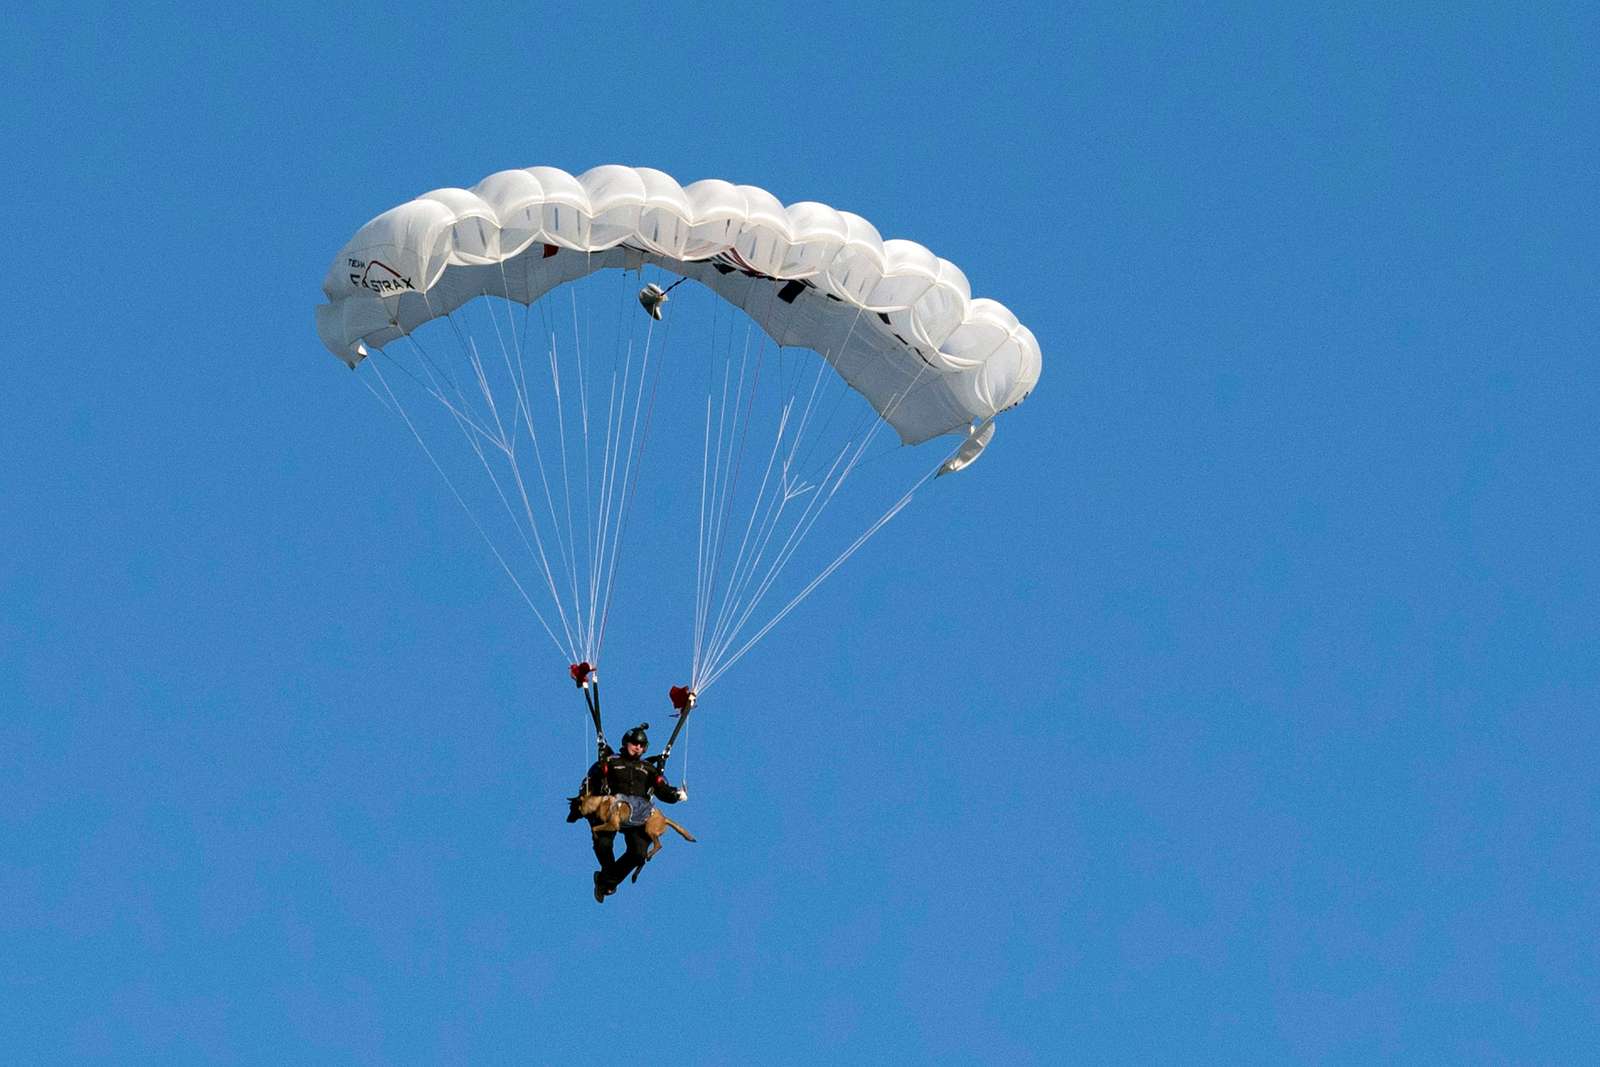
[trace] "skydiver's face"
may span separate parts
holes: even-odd
[[[628,742],[624,744],[624,754],[632,758],[637,758],[642,755],[645,746],[634,742]]]

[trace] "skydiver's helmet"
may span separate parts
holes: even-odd
[[[628,730],[621,739],[623,747],[632,744],[639,744],[641,748],[648,749],[648,741],[647,730],[650,724],[642,723]]]

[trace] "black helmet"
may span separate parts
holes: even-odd
[[[629,744],[636,744],[648,749],[648,740],[647,731],[650,723],[642,723],[626,731],[622,738],[622,744],[625,746]]]

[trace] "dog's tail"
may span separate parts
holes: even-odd
[[[697,842],[696,838],[672,819],[663,815],[663,819],[666,825],[674,830],[687,840],[691,842]]]

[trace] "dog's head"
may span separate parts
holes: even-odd
[[[566,822],[571,823],[589,816],[594,810],[593,802],[599,798],[590,791],[590,782],[585,778],[577,795],[569,797],[569,812]]]

